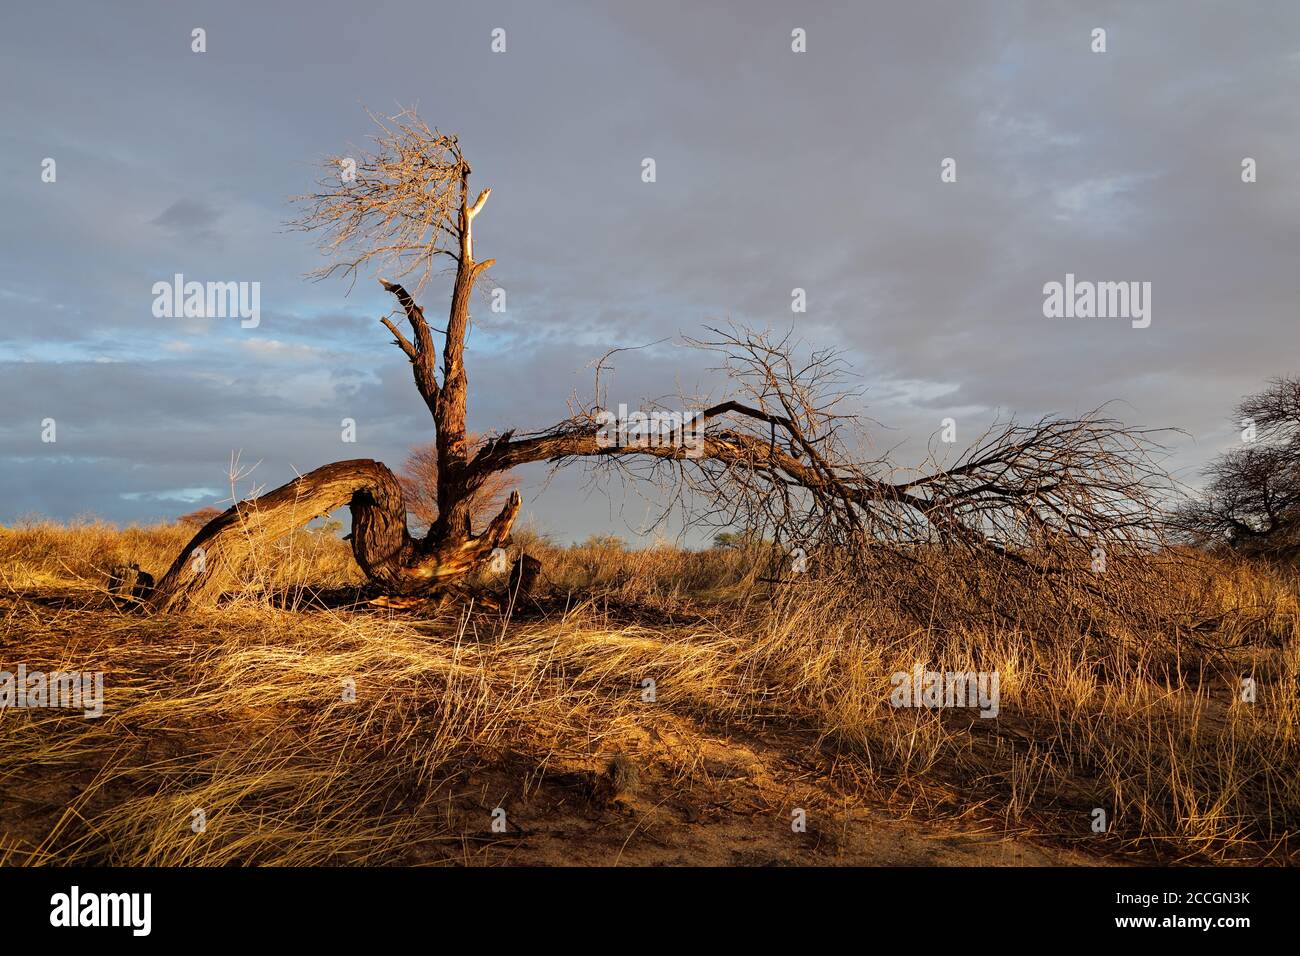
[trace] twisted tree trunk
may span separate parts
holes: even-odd
[[[446,539],[414,539],[407,530],[405,506],[400,485],[390,470],[380,462],[364,459],[336,462],[314,470],[256,500],[238,503],[202,528],[179,555],[155,590],[152,603],[157,610],[175,610],[196,603],[214,603],[237,579],[259,550],[317,518],[347,505],[352,513],[351,549],[358,564],[371,581],[394,593],[416,593],[469,573],[505,542],[522,500],[516,492],[482,534]]]

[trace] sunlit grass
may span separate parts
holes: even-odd
[[[120,531],[96,522],[68,527],[37,523],[0,532],[0,666],[105,671],[106,716],[92,721],[54,710],[0,711],[1,864],[274,865],[397,863],[467,859],[462,831],[443,806],[445,782],[508,759],[536,768],[599,762],[630,735],[671,713],[717,735],[800,727],[842,787],[862,801],[935,818],[969,819],[1107,856],[1142,855],[1185,862],[1281,862],[1293,858],[1300,819],[1300,652],[1296,581],[1292,573],[1189,553],[1131,568],[1114,561],[1104,581],[1066,576],[1039,580],[926,556],[921,566],[880,563],[772,588],[760,582],[757,557],[738,551],[625,550],[606,542],[566,549],[531,540],[558,598],[550,616],[515,620],[450,605],[433,618],[358,610],[285,609],[269,598],[287,591],[360,584],[345,541],[307,532],[267,553],[243,598],[217,610],[151,617],[98,604],[103,568],[129,558],[159,576],[193,531],[167,526]],[[895,710],[888,705],[891,675],[915,664],[1000,674],[1000,715],[987,721],[963,711]],[[1245,676],[1256,680],[1256,701],[1239,699]],[[1092,832],[1095,808],[1105,809],[1110,829]],[[655,702],[641,699],[644,679],[655,681]],[[697,771],[678,756],[675,779]],[[202,810],[207,827],[194,833],[194,810]],[[55,590],[75,600],[41,601]]]

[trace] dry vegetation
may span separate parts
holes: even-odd
[[[1078,573],[1051,573],[990,558],[888,550],[837,569],[813,554],[808,575],[775,574],[759,548],[686,552],[668,546],[631,551],[610,540],[563,549],[516,531],[515,543],[544,558],[551,593],[511,608],[446,600],[397,609],[367,605],[364,579],[336,535],[301,531],[276,544],[261,543],[245,589],[220,607],[163,616],[115,609],[102,591],[103,569],[127,558],[160,575],[194,530],[29,523],[0,531],[0,668],[104,670],[107,708],[98,721],[58,710],[0,710],[0,863],[176,864],[1053,862],[1114,861],[1281,863],[1294,860],[1300,815],[1300,647],[1295,573],[1190,551],[1115,560],[1098,576],[1081,553]],[[940,670],[998,670],[1002,712],[989,721],[964,710],[891,709],[890,675],[919,663]],[[1237,699],[1242,676],[1258,681],[1255,704]],[[808,810],[808,833],[790,832],[792,808]],[[1110,814],[1109,833],[1091,832],[1094,806]],[[506,808],[507,832],[492,832],[491,812]],[[643,679],[656,681],[657,701],[642,701]],[[204,833],[190,829],[196,807],[207,815]]]

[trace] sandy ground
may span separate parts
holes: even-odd
[[[792,734],[762,738],[696,726],[678,717],[666,717],[663,726],[650,729],[632,757],[640,782],[629,792],[610,796],[597,758],[578,758],[541,770],[495,768],[447,785],[445,823],[467,835],[444,856],[416,857],[406,862],[456,861],[473,864],[632,866],[687,865],[730,866],[1035,866],[1100,865],[1108,861],[983,827],[930,823],[892,808],[870,805],[836,787],[827,776],[828,766],[809,762],[810,742]],[[504,808],[506,833],[490,833],[492,812]],[[803,832],[795,831],[796,809],[804,810]]]

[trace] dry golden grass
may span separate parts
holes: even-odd
[[[772,586],[752,551],[625,550],[608,541],[564,549],[531,539],[554,589],[544,609],[519,607],[514,615],[456,605],[402,614],[315,600],[317,590],[355,588],[361,580],[342,541],[308,531],[264,550],[243,595],[217,610],[153,617],[112,609],[99,582],[107,565],[129,558],[159,576],[193,529],[33,524],[0,531],[0,669],[105,671],[106,714],[98,721],[55,710],[0,710],[0,863],[168,865],[496,862],[501,845],[528,862],[528,841],[491,833],[489,811],[543,793],[557,807],[565,798],[555,781],[598,774],[614,753],[631,753],[648,792],[617,859],[640,839],[668,840],[653,824],[675,802],[722,783],[707,755],[716,741],[741,741],[763,766],[746,772],[747,826],[783,830],[792,801],[839,821],[848,806],[865,806],[1113,859],[1246,863],[1291,861],[1300,822],[1300,611],[1294,574],[1195,553],[1112,563],[1107,573],[1036,577],[995,564],[975,568],[934,554],[859,556],[853,566]],[[998,671],[1001,682],[1000,716],[889,707],[890,676],[919,664],[938,670]],[[572,853],[590,834],[564,813],[532,809],[527,832],[564,829]],[[1255,704],[1238,700],[1245,675],[1258,681]],[[1090,829],[1096,806],[1111,818],[1107,834]],[[657,700],[642,701],[643,679],[656,681]],[[196,808],[207,818],[202,834],[190,828]]]

